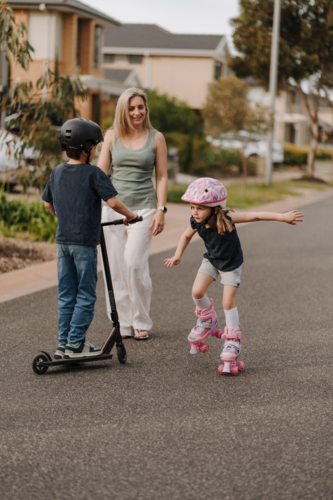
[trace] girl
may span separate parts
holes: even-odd
[[[133,336],[138,340],[148,339],[152,323],[150,316],[150,306],[152,287],[149,271],[148,260],[152,237],[163,231],[165,214],[168,182],[167,175],[167,150],[164,136],[150,125],[146,95],[141,89],[129,88],[122,93],[117,103],[113,127],[106,132],[98,165],[107,175],[112,161],[112,182],[118,193],[118,198],[139,215],[143,217],[143,221],[136,225],[128,226],[107,226],[104,231],[115,295],[123,338]],[[102,221],[107,222],[119,217],[117,213],[104,203],[102,214]],[[154,166],[156,178],[157,204],[152,179]],[[110,303],[106,299],[108,316],[110,317]]]
[[[264,221],[279,221],[288,223],[292,225],[302,221],[303,213],[296,211],[292,211],[284,214],[265,212],[249,212],[237,213],[226,207],[227,195],[227,190],[220,181],[210,178],[201,178],[192,182],[181,199],[191,204],[191,214],[190,225],[182,235],[174,256],[163,261],[169,267],[178,265],[187,246],[196,232],[204,240],[207,251],[204,256],[193,285],[192,292],[193,299],[196,306],[197,323],[190,333],[188,339],[191,344],[191,353],[196,353],[198,345],[204,353],[208,347],[202,342],[210,335],[219,335],[217,328],[218,321],[213,306],[213,300],[206,295],[207,288],[220,275],[221,282],[224,286],[222,303],[225,315],[226,325],[223,335],[225,341],[221,356],[224,365],[221,365],[220,373],[230,373],[237,375],[239,369],[243,369],[243,365],[240,361],[237,368],[237,359],[241,351],[241,333],[239,325],[239,317],[236,305],[236,293],[239,286],[243,259],[241,244],[234,223]]]

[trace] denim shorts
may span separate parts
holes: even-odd
[[[221,283],[224,285],[228,285],[232,286],[239,287],[242,268],[242,265],[232,271],[227,272],[221,271],[214,267],[208,259],[203,258],[201,265],[198,271],[199,272],[210,276],[216,280],[219,274],[221,277]]]

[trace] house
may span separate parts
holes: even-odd
[[[102,60],[102,49],[105,29],[113,30],[121,25],[118,21],[77,0],[46,0],[42,3],[34,0],[9,0],[9,4],[14,11],[17,22],[23,21],[27,27],[29,41],[35,50],[32,61],[27,72],[17,65],[11,64],[11,81],[28,79],[35,82],[49,67],[53,71],[57,60],[59,74],[79,76],[87,89],[87,99],[78,105],[82,117],[94,120],[99,114],[100,101],[106,102],[110,99],[118,97],[129,85],[116,78],[105,78]]]
[[[310,143],[311,133],[310,120],[300,91],[294,85],[287,85],[276,95],[275,107],[274,140],[281,143],[286,142],[292,143],[298,146],[307,145]],[[333,109],[327,106],[326,101],[322,99],[318,110],[319,124],[319,142],[322,142],[333,139]],[[270,100],[269,93],[251,77],[245,80],[249,87],[248,97],[250,102],[257,103],[265,106],[269,106]]]
[[[222,35],[206,35],[174,34],[154,24],[123,24],[116,29],[106,28],[103,49],[103,66],[105,70],[131,70],[135,69],[143,87],[147,89],[153,89],[185,102],[194,109],[201,110],[205,102],[209,84],[228,73],[227,67],[230,54],[226,37]]]

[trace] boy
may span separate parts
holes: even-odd
[[[86,332],[93,318],[96,299],[97,267],[97,246],[100,240],[101,198],[105,201],[116,211],[125,216],[124,225],[137,216],[116,197],[117,192],[106,174],[99,168],[88,163],[95,157],[97,144],[104,140],[102,131],[98,125],[91,121],[83,119],[71,119],[62,126],[59,138],[62,148],[70,159],[67,163],[59,164],[53,171],[42,196],[45,206],[58,220],[56,239],[57,244],[59,335],[59,345],[54,355],[55,359],[84,357],[100,355],[102,351],[85,341]]]

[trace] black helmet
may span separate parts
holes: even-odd
[[[76,118],[67,121],[62,125],[61,130],[59,135],[59,139],[61,144],[61,148],[64,152],[66,149],[66,145],[73,149],[84,149],[85,142],[89,140],[93,141],[96,145],[100,142],[103,142],[104,140],[103,134],[101,128],[97,124],[92,121],[85,119],[80,118]]]

